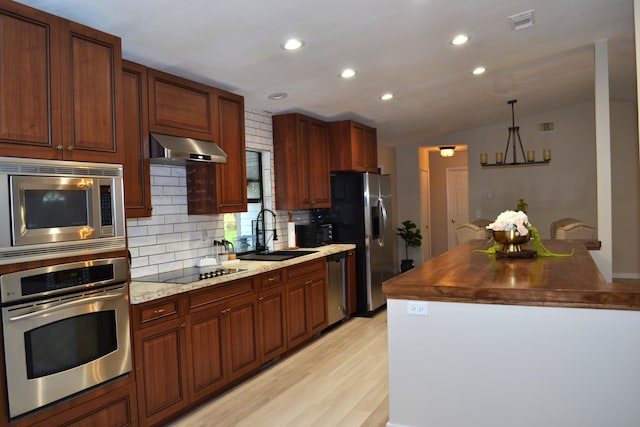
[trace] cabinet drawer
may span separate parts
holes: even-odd
[[[189,293],[188,298],[188,307],[190,310],[195,309],[219,302],[225,299],[241,295],[249,294],[256,291],[253,278],[246,278],[213,286],[200,290]]]
[[[283,284],[283,270],[279,269],[281,270],[271,271],[262,275],[258,278],[260,285],[261,290],[267,289]]]
[[[322,274],[326,274],[326,262],[325,258],[319,259],[303,263],[298,265],[292,266],[287,269],[287,274],[289,280],[315,273],[322,272]]]
[[[134,318],[134,326],[137,328],[149,326],[159,320],[167,320],[175,318],[179,316],[179,307],[178,296],[173,296],[133,306]]]

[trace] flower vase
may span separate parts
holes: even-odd
[[[508,253],[522,252],[521,245],[529,241],[532,233],[528,233],[522,237],[516,230],[501,231],[497,231],[493,230],[493,237],[495,241],[502,244],[502,251]]]

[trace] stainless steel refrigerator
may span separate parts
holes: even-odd
[[[333,228],[333,241],[337,243],[356,243],[358,314],[369,315],[387,303],[382,291],[382,282],[394,276],[394,246],[395,238],[391,218],[391,180],[389,175],[345,172],[346,173],[332,173],[331,179],[332,201],[332,208],[323,213],[322,218],[323,223],[331,223]]]

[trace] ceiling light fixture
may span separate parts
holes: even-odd
[[[488,157],[487,153],[481,153],[480,158],[480,162],[482,166],[521,166],[539,164],[548,164],[551,159],[551,149],[543,149],[543,161],[535,161],[535,150],[530,150],[525,153],[519,131],[519,126],[515,126],[515,120],[514,105],[518,100],[511,100],[507,103],[511,105],[512,115],[512,126],[508,128],[509,132],[506,147],[504,153],[500,152],[496,152],[496,163],[492,164],[488,164]],[[512,162],[506,162],[509,149],[510,143],[512,144],[513,160]],[[516,137],[517,139],[523,160],[518,162],[517,158],[517,154]]]
[[[357,72],[354,69],[348,68],[346,69],[345,69],[340,73],[340,77],[347,79],[355,76]]]
[[[468,36],[463,34],[458,34],[460,35],[456,35],[451,41],[451,44],[456,46],[465,44],[466,43],[469,41],[469,37]]]
[[[384,93],[380,98],[381,100],[386,101],[391,99],[395,96],[391,93]]]
[[[439,148],[441,157],[453,157],[454,155],[455,146],[440,146]]]
[[[282,92],[280,93],[274,93],[269,95],[268,98],[272,100],[280,100],[284,99],[289,95],[286,93]]]
[[[476,67],[472,72],[473,75],[480,75],[485,73],[486,72],[486,68],[482,66],[478,66],[480,67]]]
[[[287,40],[282,46],[283,49],[288,50],[295,50],[299,49],[305,45],[303,44],[305,44],[303,40],[297,39],[292,38],[292,39]]]

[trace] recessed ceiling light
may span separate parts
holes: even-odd
[[[479,66],[480,67],[476,67],[472,72],[472,74],[476,75],[480,75],[484,73],[485,73],[486,69],[485,67]]]
[[[392,99],[395,96],[391,93],[385,93],[379,98],[384,101]]]
[[[355,70],[348,68],[341,72],[340,77],[347,79],[355,76],[357,72]]]
[[[460,34],[456,36],[451,40],[451,44],[456,45],[462,45],[468,42],[469,38],[468,36],[463,34]]]
[[[287,97],[289,95],[286,93],[274,93],[268,96],[268,98],[272,100],[281,100]]]
[[[299,39],[288,39],[282,46],[283,49],[288,50],[296,50],[304,46],[304,41]]]

